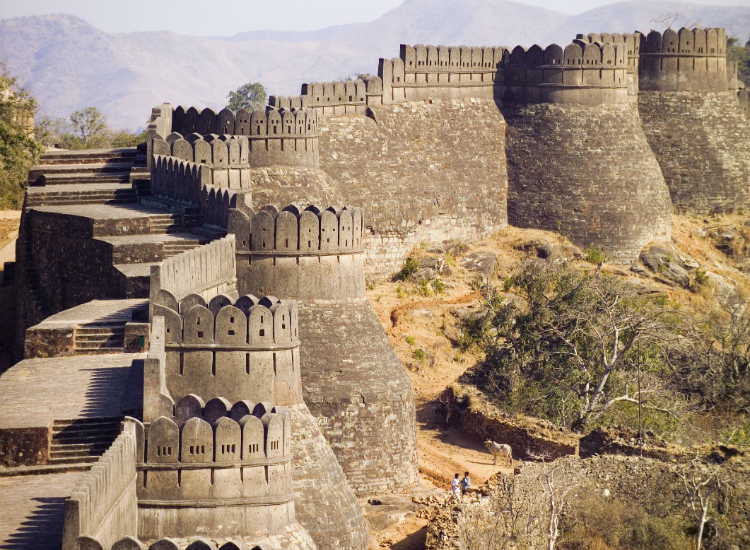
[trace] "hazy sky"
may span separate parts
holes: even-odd
[[[0,18],[57,13],[66,13],[76,15],[102,30],[113,32],[172,30],[181,34],[204,36],[230,36],[239,32],[264,29],[277,30],[317,30],[332,25],[370,21],[399,5],[403,0],[225,0],[219,2],[203,0],[14,0],[0,0]],[[526,0],[521,3],[541,6],[571,14],[577,14],[602,5],[615,2],[604,0]],[[694,4],[750,6],[750,0],[691,0]]]

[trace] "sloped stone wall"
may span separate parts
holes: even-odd
[[[398,269],[413,247],[421,242],[438,243],[453,239],[472,240],[488,235],[506,226],[507,176],[505,158],[505,123],[493,100],[466,99],[449,101],[423,101],[371,107],[372,116],[355,115],[331,116],[320,122],[320,167],[338,182],[345,203],[365,208],[365,249],[367,253],[367,271],[388,274]]]
[[[702,213],[730,211],[737,207],[750,205],[750,121],[745,117],[734,93],[661,92],[639,92],[638,103],[643,130],[663,172],[673,203],[678,210]]]
[[[305,404],[291,406],[292,426],[294,436],[292,441],[293,457],[293,487],[295,494],[295,513],[298,521],[304,526],[320,549],[363,550],[367,548],[367,539],[368,527],[360,506],[342,471],[328,443],[324,438],[315,419]]]
[[[509,182],[508,221],[512,225],[560,232],[580,247],[600,246],[613,263],[628,263],[634,260],[644,245],[651,241],[669,240],[671,232],[671,206],[668,191],[659,167],[642,130],[636,113],[627,104],[592,107],[577,107],[545,104],[520,106],[507,104],[502,108],[508,125],[507,148]]]
[[[411,384],[374,311],[367,299],[321,303],[300,304],[300,329],[303,397],[319,424],[322,432],[338,459],[352,488],[361,496],[403,490],[417,481],[418,473],[414,393]]]

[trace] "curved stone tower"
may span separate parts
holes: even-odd
[[[276,295],[297,300],[299,304],[303,396],[340,463],[351,486],[359,496],[402,490],[418,480],[414,394],[410,382],[365,294],[364,261],[362,242],[363,212],[360,208],[320,208],[311,206],[304,210],[292,204],[280,212],[270,205],[249,216],[236,208],[230,211],[229,232],[235,234],[238,243],[237,262],[238,287],[241,293],[257,293],[271,288]]]
[[[171,293],[159,289],[152,299],[155,337],[145,369],[144,414],[146,450],[139,486],[139,533],[141,540],[186,536],[198,533],[220,536],[269,534],[296,525],[297,517],[310,526],[310,534],[320,548],[364,549],[368,533],[359,506],[342,472],[301,395],[301,370],[298,311],[296,303],[268,297],[216,295],[209,303],[192,293],[178,302]],[[194,463],[207,464],[202,470]]]
[[[723,28],[691,29],[682,28],[679,32],[669,29],[662,33],[653,31],[643,38],[640,50],[638,107],[644,132],[662,169],[673,203],[677,209],[703,213],[729,211],[737,207],[750,205],[750,125],[740,105],[736,91],[728,88],[726,53],[726,36]]]
[[[671,232],[671,206],[667,189],[658,164],[641,129],[637,115],[628,102],[628,82],[625,44],[593,44],[578,39],[564,49],[554,44],[544,49],[536,45],[528,50],[518,46],[503,59],[502,110],[508,125],[506,150],[509,180],[508,217],[510,225],[559,231],[580,247],[600,246],[612,262],[625,263],[633,261],[643,246],[653,240],[669,240]]]

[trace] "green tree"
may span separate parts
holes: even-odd
[[[11,75],[5,62],[0,62],[0,208],[19,208],[26,185],[27,175],[28,170],[37,160],[42,151],[42,147],[38,144],[16,120],[17,109],[21,108],[33,114],[37,109],[37,103],[27,91],[17,85],[17,77]]]
[[[513,291],[521,300],[507,300],[491,295],[486,303],[487,314],[479,323],[487,354],[485,389],[507,408],[552,420],[575,430],[584,430],[617,406],[633,406],[644,400],[646,407],[661,414],[673,414],[676,404],[659,375],[663,365],[663,346],[673,335],[669,322],[671,312],[655,304],[652,299],[640,296],[633,287],[615,277],[578,271],[564,264],[558,265],[529,259],[521,264],[512,278]],[[639,349],[644,360],[639,368]],[[637,382],[640,377],[642,382],[639,391]]]
[[[737,62],[738,68],[738,78],[744,83],[746,87],[750,88],[750,38],[743,47],[737,37],[727,37],[727,60],[731,62]]]
[[[95,107],[87,107],[87,108],[75,111],[70,116],[70,120],[73,125],[75,131],[82,144],[82,148],[90,148],[92,141],[102,137],[107,133],[106,117]]]
[[[230,91],[227,97],[229,101],[227,107],[235,112],[240,109],[244,109],[248,111],[263,109],[266,103],[267,93],[262,83],[252,82],[243,85],[235,91]]]

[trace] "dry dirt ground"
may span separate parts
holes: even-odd
[[[481,294],[476,289],[477,273],[464,268],[463,263],[477,253],[489,253],[497,256],[497,264],[491,279],[493,285],[502,286],[503,278],[511,273],[514,265],[527,255],[523,245],[532,242],[564,247],[570,244],[563,238],[549,232],[508,227],[482,242],[469,245],[463,253],[455,256],[447,274],[440,275],[445,287],[444,293],[424,295],[416,283],[394,281],[369,283],[368,295],[388,336],[406,369],[414,388],[417,405],[418,442],[421,486],[444,496],[454,473],[470,472],[473,484],[478,486],[496,472],[512,473],[511,469],[495,465],[481,443],[465,437],[455,429],[444,428],[437,401],[442,391],[481,358],[474,353],[462,353],[457,344],[460,316],[481,309]],[[672,245],[698,262],[703,270],[713,273],[729,285],[739,289],[746,296],[750,294],[750,278],[739,269],[743,243],[750,243],[750,221],[745,215],[697,218],[673,216]],[[636,274],[626,266],[604,265],[604,271],[620,276],[651,291],[662,293],[689,309],[703,309],[713,304],[713,290],[701,293],[680,287],[647,270]],[[419,518],[419,514],[409,514],[392,526],[375,533],[381,545],[371,547],[416,550],[424,547],[427,520]],[[424,246],[413,250],[413,257],[434,257]],[[583,269],[594,270],[595,266],[582,259],[573,262]],[[736,233],[727,246],[726,233],[733,226]],[[720,250],[716,245],[723,239],[725,247]],[[417,349],[426,353],[423,361]]]
[[[11,262],[15,260],[15,244],[18,233],[21,211],[4,211],[0,211],[0,374],[12,364],[10,345],[15,325],[15,287],[11,285],[2,285],[4,275],[3,268],[5,262]]]

